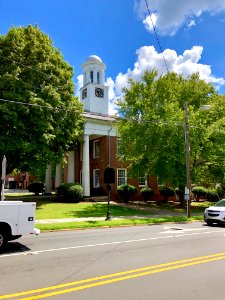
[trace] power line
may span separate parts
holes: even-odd
[[[160,50],[160,52],[163,58],[167,71],[168,74],[169,72],[169,71],[167,63],[163,53],[162,49],[158,36],[154,23],[152,17],[147,0],[145,0],[146,5],[148,12],[151,22],[155,36]]]
[[[132,118],[132,119],[124,117],[125,118],[121,118],[121,120],[130,121],[132,121],[136,123],[142,123],[160,125],[171,126],[180,127],[184,127],[187,125],[184,123],[175,123],[167,122],[156,120],[147,120],[141,119],[143,120]],[[201,130],[202,128],[198,126],[192,125],[189,124],[188,128],[199,129]],[[212,132],[216,132],[218,133],[225,134],[225,131],[217,130],[212,130]]]
[[[17,104],[18,104],[26,106],[30,106],[42,108],[46,108],[51,110],[62,111],[71,112],[74,110],[62,109],[64,108],[51,107],[46,105],[42,105],[31,103],[26,102],[26,103],[19,101],[14,100],[2,99],[0,97],[0,101],[8,103]]]
[[[133,118],[131,119],[124,117],[120,120],[133,121],[137,123],[143,123],[159,125],[171,126],[180,127],[185,127],[185,124],[179,123],[173,123],[165,122],[157,120],[145,120],[135,119]],[[60,108],[52,107],[44,105],[35,104],[31,103],[26,103],[19,101],[5,99],[1,99],[0,97],[0,101],[8,103],[24,105],[35,107],[45,108],[51,110],[60,111],[71,112],[75,112],[72,110],[64,109]],[[189,125],[189,128],[200,129],[201,129],[201,127],[192,125]],[[220,130],[212,130],[212,132],[216,132],[218,133],[225,134],[225,132]],[[99,131],[98,129],[94,129],[94,128],[91,130],[95,131]]]

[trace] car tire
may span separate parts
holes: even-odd
[[[207,225],[209,226],[213,226],[213,221],[211,220],[206,220]]]
[[[7,242],[7,240],[6,235],[2,232],[0,232],[0,250],[4,247]]]

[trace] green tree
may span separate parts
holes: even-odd
[[[184,128],[184,105],[188,105],[189,113],[189,127],[191,151],[191,176],[192,182],[204,180],[208,175],[212,180],[212,173],[218,181],[221,177],[225,170],[224,165],[225,149],[224,151],[225,134],[220,134],[225,125],[224,115],[225,105],[224,97],[218,94],[212,85],[200,79],[198,74],[194,74],[190,77],[186,79],[174,73],[169,73],[165,75],[158,77],[156,70],[144,73],[141,81],[137,81],[129,80],[129,88],[124,88],[124,98],[118,101],[119,115],[122,117],[118,123],[118,131],[121,138],[119,151],[121,158],[127,162],[131,175],[136,176],[141,173],[146,174],[150,174],[158,176],[160,182],[168,184],[174,187],[179,186],[184,187],[186,182],[186,165]],[[204,111],[200,108],[206,104],[212,106],[212,110],[208,111]],[[214,133],[218,130],[218,134]]]
[[[73,148],[78,141],[78,137],[83,127],[82,105],[74,95],[73,72],[73,68],[64,60],[62,55],[58,49],[54,47],[51,39],[36,26],[29,26],[24,27],[11,28],[7,34],[0,36],[0,150],[0,160],[5,153],[7,160],[7,173],[10,173],[14,168],[30,170],[38,166],[38,168],[44,168],[48,162],[57,163],[64,157],[65,152]]]

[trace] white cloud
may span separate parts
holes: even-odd
[[[109,115],[115,115],[117,111],[117,110],[116,106],[114,102],[115,98],[114,83],[113,79],[111,77],[107,78],[107,79],[105,84],[109,87],[109,91],[108,95],[109,99]]]
[[[185,50],[182,55],[178,55],[175,50],[167,49],[162,54],[157,52],[153,46],[145,46],[137,49],[137,60],[134,65],[134,69],[128,69],[125,74],[119,73],[116,78],[115,83],[115,92],[116,96],[121,96],[123,87],[128,87],[128,78],[131,78],[135,80],[140,80],[142,76],[146,70],[151,70],[154,68],[157,70],[159,75],[166,73],[167,71],[164,60],[165,59],[168,68],[170,72],[175,72],[185,77],[189,76],[193,73],[199,72],[200,78],[208,82],[212,82],[218,87],[225,84],[225,78],[218,78],[212,75],[211,66],[199,63],[203,51],[203,47],[199,46],[194,46],[189,50]]]
[[[195,19],[201,16],[205,12],[214,15],[220,12],[225,11],[225,0],[174,0],[151,0],[149,3],[149,8],[151,12],[154,24],[157,28],[159,34],[166,35],[174,35],[179,28],[183,25],[194,25]],[[135,5],[135,10],[143,21],[144,24],[147,30],[152,31],[152,27],[151,20],[149,17],[146,5],[145,0],[136,0]],[[189,22],[190,18],[193,21]]]
[[[154,68],[157,70],[159,75],[164,74],[168,71],[165,65],[165,60],[167,65],[169,72],[175,72],[185,77],[187,77],[194,73],[199,73],[200,78],[205,80],[207,82],[212,82],[217,89],[219,89],[221,85],[225,85],[225,79],[216,77],[212,74],[211,65],[201,64],[200,62],[203,51],[203,46],[194,46],[190,49],[186,50],[181,54],[178,54],[175,50],[169,49],[164,50],[163,53],[158,53],[154,46],[143,46],[136,51],[137,59],[135,63],[133,69],[129,68],[126,73],[119,73],[116,77],[115,82],[111,77],[107,78],[105,83],[109,88],[109,114],[114,115],[117,110],[114,100],[118,97],[122,97],[123,93],[123,88],[125,87],[129,88],[128,79],[131,78],[136,81],[140,80],[146,70],[151,70]],[[78,81],[76,85],[78,87],[78,91],[83,84],[83,76],[79,75],[77,78]]]
[[[188,28],[195,26],[196,24],[195,20],[191,20],[187,23],[187,27],[190,27]]]
[[[148,31],[152,31],[154,30],[153,26],[155,27],[157,24],[157,14],[153,13],[152,12],[151,16],[148,15],[143,21],[143,25],[144,23],[145,27]]]
[[[79,75],[77,76],[76,89],[76,94],[79,98],[79,91],[80,89],[83,85],[83,75]]]

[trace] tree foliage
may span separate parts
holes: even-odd
[[[0,116],[0,159],[5,153],[7,160],[7,174],[15,168],[28,170],[33,167],[39,167],[44,166],[48,163],[58,162],[64,156],[65,152],[73,148],[83,127],[82,110],[82,106],[78,100],[74,95],[73,72],[72,68],[68,63],[64,61],[63,57],[59,50],[53,46],[52,40],[36,26],[29,25],[28,27],[11,28],[7,34],[0,36]]]
[[[190,77],[186,79],[174,73],[170,73],[158,77],[156,70],[144,73],[141,81],[137,81],[129,80],[129,88],[124,88],[124,98],[118,101],[119,115],[122,117],[118,123],[118,131],[121,138],[119,146],[119,152],[121,156],[128,164],[131,175],[138,177],[141,174],[150,174],[158,176],[160,182],[170,184],[173,186],[185,185],[186,180],[185,129],[184,106],[187,105],[189,113],[189,132],[191,160],[191,176],[192,182],[208,181],[222,182],[224,175],[224,163],[225,151],[224,147],[225,137],[225,100],[224,96],[218,94],[212,85],[200,79],[198,74],[194,74]],[[202,111],[202,105],[211,105],[210,111]]]

